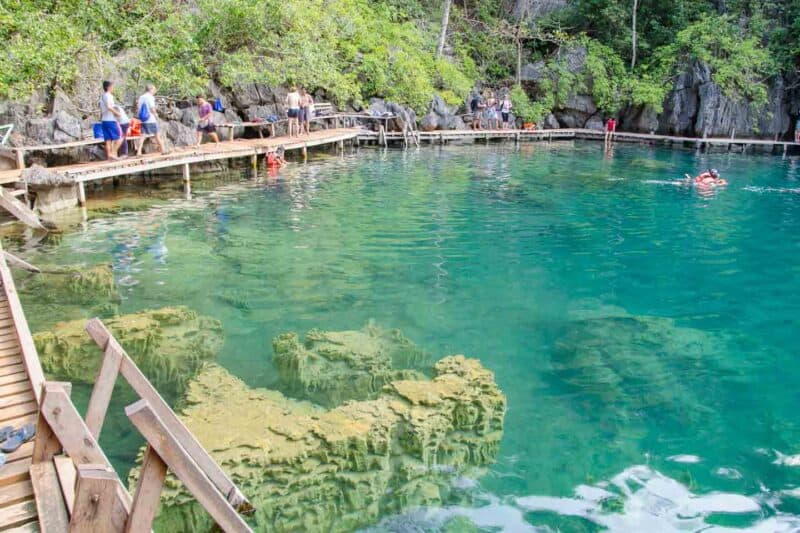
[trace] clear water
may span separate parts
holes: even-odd
[[[458,514],[483,527],[517,531],[550,528],[564,531],[700,529],[713,526],[771,531],[800,529],[800,468],[782,456],[800,453],[800,177],[798,160],[754,155],[710,154],[620,145],[605,155],[600,144],[482,145],[387,152],[366,150],[324,163],[291,166],[276,180],[244,180],[186,199],[176,198],[151,210],[90,221],[85,228],[37,251],[59,261],[112,261],[124,295],[123,312],[181,303],[222,321],[228,338],[218,362],[253,386],[275,386],[269,339],[286,330],[357,329],[369,320],[398,329],[434,355],[461,353],[480,358],[494,372],[509,401],[505,434],[498,463],[474,483],[463,483],[469,504],[388,517],[378,530],[400,530],[412,524],[432,530]],[[717,166],[732,185],[708,194],[675,183],[684,173]],[[105,437],[119,465],[129,461],[136,449],[120,450],[120,440]],[[231,296],[248,301],[247,311],[229,304]]]

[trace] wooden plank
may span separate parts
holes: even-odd
[[[31,462],[27,459],[4,465],[0,470],[0,487],[6,486],[29,479],[29,469]]]
[[[45,229],[38,217],[32,210],[13,196],[5,193],[4,188],[0,187],[0,206],[10,213],[12,215],[27,225],[35,229],[45,230]]]
[[[20,363],[21,364],[2,367],[0,367],[0,377],[25,371],[24,366]]]
[[[4,423],[8,420],[16,419],[20,417],[38,412],[38,405],[35,401],[31,402],[20,404],[13,407],[7,408],[0,411],[0,422]]]
[[[77,474],[76,495],[69,529],[71,533],[122,532],[129,515],[119,500],[117,491],[118,479],[115,473],[102,465],[78,465]]]
[[[146,400],[140,400],[126,408],[126,414],[149,444],[217,523],[225,532],[251,532],[249,527],[187,452],[177,437],[168,430],[163,422],[155,413]]]
[[[77,471],[71,459],[65,455],[60,455],[53,458],[64,499],[69,514],[72,516],[75,497],[75,491],[77,479]]]
[[[17,354],[3,357],[0,357],[0,368],[11,365],[22,364],[22,360],[21,356],[18,352]]]
[[[0,411],[10,407],[24,403],[35,401],[35,398],[31,390],[29,388],[23,392],[18,393],[13,395],[7,396],[0,398]]]
[[[0,255],[0,278],[15,327],[18,340],[17,348],[21,350],[23,362],[37,400],[41,401],[41,390],[44,383],[44,376],[39,359],[16,289],[4,255]]]
[[[25,459],[29,459],[32,455],[35,444],[35,439],[26,443],[25,443],[19,448],[15,451],[11,453],[6,456],[7,463],[11,463],[11,462]]]
[[[39,533],[40,531],[39,525],[37,521],[32,521],[20,526],[9,529],[5,529],[3,533]]]
[[[27,375],[24,371],[11,374],[0,377],[0,387],[10,384],[21,382],[27,382]]]
[[[41,271],[39,268],[12,254],[6,251],[3,251],[5,257],[8,262],[26,270],[36,273],[40,273]],[[19,191],[24,195],[26,191],[23,189]]]
[[[150,533],[152,523],[157,511],[168,467],[149,444],[144,456],[136,491],[134,497],[130,515],[127,522],[126,533]]]
[[[92,434],[96,439],[99,438],[105,416],[109,405],[116,380],[119,373],[122,357],[121,353],[113,349],[109,346],[104,351],[103,360],[95,380],[85,417],[86,424]]]
[[[28,479],[17,483],[10,484],[0,488],[0,507],[4,507],[13,504],[29,499],[33,496],[33,488],[31,483]]]
[[[3,425],[9,425],[17,427],[27,424],[36,424],[37,420],[37,415],[33,414],[28,414],[19,417],[7,419],[2,422]]]
[[[11,348],[18,348],[19,344],[17,340],[18,339],[8,339],[4,340],[0,340],[0,351]]]
[[[55,467],[52,461],[32,464],[30,470],[31,481],[34,490],[38,519],[41,531],[45,533],[63,533],[68,529],[69,521],[63,496]]]
[[[33,392],[32,385],[28,382],[21,382],[17,383],[6,385],[0,388],[0,397],[4,397],[17,395],[21,393]]]
[[[36,503],[32,500],[28,500],[0,509],[0,529],[20,526],[36,519],[37,514]]]
[[[120,372],[139,396],[148,402],[157,415],[166,425],[167,429],[179,439],[183,447],[204,473],[216,486],[220,492],[228,497],[228,501],[235,507],[242,509],[251,508],[247,499],[222,470],[172,410],[99,319],[95,318],[87,323],[86,330],[98,345],[105,351],[112,349],[122,356]]]

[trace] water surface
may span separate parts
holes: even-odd
[[[610,155],[595,143],[432,147],[409,152],[365,150],[323,163],[291,166],[276,179],[238,180],[188,199],[175,198],[148,210],[92,220],[83,229],[25,255],[67,263],[111,261],[124,296],[122,313],[180,303],[222,321],[227,338],[218,362],[252,386],[275,387],[278,379],[271,363],[270,338],[286,330],[356,329],[370,321],[398,329],[436,357],[458,352],[477,357],[493,371],[509,402],[500,458],[476,484],[464,484],[466,505],[421,510],[388,519],[378,528],[399,530],[412,524],[434,530],[451,516],[463,516],[481,526],[516,531],[549,528],[565,531],[702,529],[707,526],[791,531],[800,527],[800,467],[787,466],[779,454],[800,454],[800,371],[797,334],[800,323],[800,183],[798,160],[617,146]],[[726,189],[704,193],[676,182],[682,175],[714,166],[732,183]],[[104,438],[118,466],[128,464],[136,450],[112,436]],[[47,318],[32,316],[32,329],[46,326]]]

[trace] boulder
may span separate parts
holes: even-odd
[[[161,122],[164,137],[168,145],[177,146],[186,146],[193,145],[196,141],[196,131],[194,127],[190,127],[183,124],[179,121],[172,120]]]
[[[477,361],[459,356],[449,356],[436,363],[431,380],[399,380],[388,383],[374,400],[352,401],[331,409],[288,398],[276,391],[252,388],[217,365],[207,365],[188,385],[179,416],[252,503],[257,512],[249,519],[254,530],[281,532],[309,531],[346,532],[376,522],[380,515],[398,512],[412,506],[441,504],[449,498],[455,478],[492,462],[498,453],[507,401],[495,383],[494,376]],[[160,510],[154,525],[156,531],[211,531],[214,526],[208,515],[175,479],[169,476],[163,493]],[[138,470],[131,471],[130,486],[135,486]]]
[[[220,321],[199,315],[185,307],[168,307],[160,309],[113,317],[104,321],[139,367],[159,390],[180,391],[204,363],[215,358],[223,343],[223,333]],[[52,330],[35,333],[33,337],[44,371],[50,374],[73,381],[92,383],[101,363],[100,350],[85,332],[86,319],[57,323]]]
[[[561,127],[557,119],[553,113],[550,113],[545,117],[543,125],[544,129],[557,129]]]
[[[440,96],[436,95],[429,104],[427,114],[421,119],[420,128],[423,131],[445,130],[466,129],[466,125],[461,117],[454,113],[458,110],[450,107],[446,103]]]
[[[302,342],[296,333],[286,333],[273,340],[273,360],[278,371],[283,389],[293,396],[325,405],[337,405],[346,400],[363,400],[375,397],[387,383],[400,379],[422,379],[424,375],[412,369],[420,366],[425,354],[397,330],[384,330],[373,325],[368,325],[361,330],[332,332],[315,330],[307,332]]]
[[[527,63],[522,66],[520,73],[520,79],[524,82],[528,82],[537,83],[543,79],[547,73],[546,64],[542,59],[533,63]]]
[[[81,125],[81,120],[75,116],[71,115],[64,110],[60,110],[55,112],[53,116],[54,128],[53,140],[57,143],[67,143],[79,140],[83,137]]]
[[[387,102],[379,98],[371,98],[367,112],[373,116],[381,116],[387,114],[391,114],[396,117],[388,122],[387,126],[389,131],[403,131],[406,125],[409,125],[413,130],[416,126],[417,120],[416,114],[413,109],[393,102]]]
[[[54,122],[51,118],[31,118],[27,120],[25,135],[31,140],[33,144],[53,144]]]

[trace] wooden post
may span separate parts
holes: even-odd
[[[99,531],[114,532],[123,532],[128,516],[126,509],[120,503],[117,490],[119,481],[115,473],[103,465],[91,464],[77,466],[76,495],[69,529],[69,533],[94,533]]]
[[[521,133],[517,132],[515,134],[515,144],[519,144],[520,140],[520,134]]]
[[[122,359],[120,354],[114,352],[107,349],[105,351],[102,363],[95,380],[85,417],[86,424],[95,439],[99,439],[100,434],[104,420],[110,401]]]
[[[153,520],[156,514],[168,467],[149,444],[145,453],[133,502],[131,512],[126,525],[126,533],[150,533]]]
[[[253,174],[253,175],[257,174],[258,166],[258,155],[254,153],[254,154],[251,155],[251,162],[250,160],[251,166],[251,170]]]
[[[440,144],[443,145],[444,145],[445,141],[444,138],[444,133],[440,131],[439,136]]]
[[[234,136],[235,126],[231,125],[229,129],[229,141],[233,141],[234,140]]]
[[[251,530],[229,503],[206,476],[183,447],[178,439],[171,433],[145,400],[140,400],[125,409],[126,415],[145,438],[149,444],[217,523],[225,532],[247,532]]]
[[[302,147],[301,151],[303,158],[304,162],[306,162],[308,157],[307,143],[304,143]]]
[[[341,141],[338,141],[338,148],[343,154],[344,152],[344,144],[343,140],[339,140]]]
[[[21,170],[26,168],[25,167],[25,162],[24,157],[25,153],[24,149],[20,148],[19,147],[16,151],[16,162],[17,168]]]
[[[77,181],[78,193],[78,201],[79,205],[84,206],[86,205],[86,201],[85,184],[83,181],[79,181],[78,183]]]

